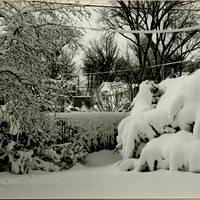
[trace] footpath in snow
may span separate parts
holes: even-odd
[[[54,198],[58,197],[73,198],[104,198],[143,197],[200,197],[200,192],[199,188],[200,182],[200,174],[187,172],[174,172],[166,170],[161,170],[150,172],[134,172],[120,171],[117,166],[118,163],[121,158],[118,154],[113,155],[112,151],[103,150],[103,151],[93,153],[88,156],[84,165],[78,164],[69,170],[56,172],[43,172],[35,171],[25,175],[15,175],[5,172],[0,173],[0,198]]]

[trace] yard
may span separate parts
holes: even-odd
[[[93,153],[88,156],[84,165],[78,164],[69,170],[56,172],[44,172],[34,171],[26,175],[15,175],[5,172],[0,173],[0,198],[77,198],[114,198],[155,197],[200,197],[200,192],[199,188],[200,182],[200,174],[185,172],[173,172],[166,170],[161,170],[150,172],[128,172],[120,171],[117,167],[117,162],[120,158],[119,154],[114,156],[112,151],[103,150],[103,151]]]

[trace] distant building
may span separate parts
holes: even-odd
[[[127,97],[129,95],[129,91],[127,85],[125,83],[121,82],[104,82],[99,86],[98,91],[99,89],[99,94],[104,98],[111,98],[109,99],[115,98],[120,99],[124,97]]]

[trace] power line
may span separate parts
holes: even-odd
[[[158,33],[156,34],[161,33],[169,33],[182,32],[186,32],[191,31],[200,30],[200,25],[196,26],[181,28],[171,29],[155,30],[130,30],[114,29],[103,28],[93,27],[85,27],[73,26],[69,26],[67,27],[72,27],[74,28],[87,30],[98,31],[107,31],[113,33],[122,33],[122,34],[126,33],[141,34],[149,34]]]
[[[56,4],[60,4],[65,5],[69,7],[85,7],[100,8],[109,8],[107,9],[115,8],[119,9],[123,7],[120,6],[110,5],[92,4],[86,4],[72,3],[58,2],[60,1],[56,2],[49,1],[49,3]],[[173,8],[169,10],[176,11],[198,11],[196,12],[200,11],[200,8]],[[139,8],[133,6],[130,8],[137,9]],[[34,1],[32,2],[36,2],[45,3],[41,1],[42,2],[38,1]],[[147,8],[141,8],[144,9],[150,9],[146,7]],[[167,10],[164,8],[162,8],[162,10]]]
[[[140,67],[137,67],[137,68],[125,70],[108,71],[100,72],[84,73],[84,75],[94,75],[103,74],[116,73],[125,72],[129,72],[144,69]],[[155,65],[144,67],[146,69],[161,67],[166,66],[177,64],[190,62],[194,62],[193,61],[189,61],[185,60],[183,61],[179,61],[167,63],[156,65]],[[195,60],[195,62],[198,62],[200,59],[196,59],[198,60]]]
[[[125,33],[142,34],[151,34],[156,33],[154,34],[169,33],[184,32],[193,31],[197,30],[196,31],[200,30],[200,25],[190,27],[180,28],[171,29],[153,30],[132,30],[114,29],[108,28],[88,27],[84,27],[72,25],[67,25],[52,23],[48,23],[46,24],[42,24],[38,25],[38,27],[45,26],[61,26],[69,28],[73,28],[85,30],[97,31],[106,32],[106,31],[112,33],[120,33],[125,34]]]
[[[57,1],[48,0],[42,1],[35,0],[32,2],[37,3],[42,3],[46,4],[47,3],[57,4],[61,5],[59,4],[65,5],[69,7],[84,7],[101,8],[122,8],[121,6],[113,5],[108,5],[96,4],[92,4],[76,3],[66,3],[61,0],[62,1],[57,0]],[[195,11],[199,12],[200,10],[200,8],[198,7],[194,8],[172,8],[169,10],[176,11]],[[137,9],[139,8],[137,7],[131,6],[133,7],[130,8]],[[142,8],[142,9],[146,9],[146,10],[150,8],[147,7],[146,8]],[[162,10],[166,10],[166,8],[162,8]]]
[[[151,34],[156,33],[154,34],[169,33],[184,32],[193,31],[197,30],[196,31],[200,30],[200,25],[188,27],[180,28],[171,29],[153,30],[131,30],[115,29],[107,28],[89,27],[84,27],[72,25],[65,25],[53,23],[49,23],[45,24],[41,24],[37,26],[46,26],[51,25],[67,27],[86,30],[99,31],[103,32],[105,31],[113,33],[120,33],[125,34],[125,33],[142,34]]]

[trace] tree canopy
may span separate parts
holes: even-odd
[[[89,88],[93,89],[94,88],[98,88],[103,81],[113,81],[114,79],[114,75],[111,71],[114,69],[115,63],[117,59],[119,54],[119,50],[117,45],[114,39],[113,35],[108,35],[104,34],[99,40],[90,41],[90,45],[89,46],[85,51],[83,72],[87,75],[88,83]]]

